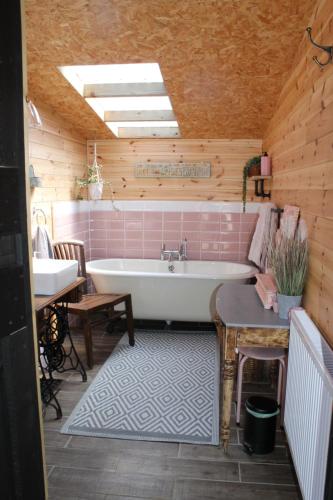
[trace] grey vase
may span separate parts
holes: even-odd
[[[301,306],[300,305],[302,300],[302,295],[300,296],[291,296],[280,294],[278,292],[277,297],[278,305],[279,313],[278,313],[280,318],[283,319],[289,319],[289,312],[292,308]]]

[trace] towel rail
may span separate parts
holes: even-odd
[[[38,214],[42,214],[44,218],[44,224],[47,224],[47,218],[45,213],[42,209],[33,207],[33,212],[32,212],[34,217],[36,218],[36,222],[38,223]]]

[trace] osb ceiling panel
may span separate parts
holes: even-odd
[[[111,64],[145,62],[158,62],[180,126],[182,138],[258,138],[262,137],[273,111],[283,84],[292,65],[295,54],[313,9],[313,0],[184,0],[25,0],[29,95],[37,102],[44,102],[70,122],[85,138],[113,138],[112,134],[81,97],[64,79],[56,68],[61,65],[90,64]]]

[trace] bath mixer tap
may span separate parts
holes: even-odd
[[[166,260],[166,259],[170,262],[174,260],[181,260],[179,250],[172,249],[168,250],[165,250],[165,244],[163,244],[161,250],[161,260]]]
[[[167,250],[166,251],[165,246],[164,242],[161,248],[160,259],[163,260],[169,259],[167,260],[170,262],[174,260],[187,260],[187,239],[185,238],[181,243],[178,250],[174,249]]]

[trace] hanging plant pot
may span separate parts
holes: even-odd
[[[261,156],[256,156],[247,161],[243,169],[243,185],[242,194],[243,210],[244,214],[246,210],[247,188],[247,178],[250,177],[257,175],[260,175],[260,166]]]
[[[103,181],[99,182],[93,183],[89,183],[88,186],[88,191],[89,199],[92,200],[98,200],[102,199],[103,189]]]
[[[261,175],[261,167],[259,162],[251,165],[251,167],[248,172],[248,177],[259,176]]]
[[[94,146],[94,157],[92,165],[88,165],[88,169],[86,177],[80,179],[76,179],[77,184],[82,188],[84,187],[88,187],[88,199],[93,200],[98,200],[102,199],[103,189],[104,182],[101,175],[101,165],[97,163],[96,143]]]

